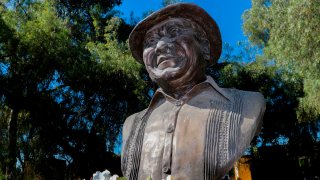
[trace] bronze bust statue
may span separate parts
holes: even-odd
[[[144,110],[129,117],[125,121],[123,129],[122,170],[125,177],[130,180],[144,180],[150,177],[154,180],[166,179],[187,180],[204,179],[208,180],[220,179],[232,168],[234,164],[241,156],[249,145],[255,134],[259,132],[265,107],[265,101],[263,95],[257,92],[251,92],[234,89],[220,88],[211,77],[205,75],[205,69],[208,63],[215,64],[221,53],[221,38],[219,30],[214,20],[201,8],[196,5],[188,3],[178,3],[166,7],[152,14],[139,23],[132,32],[129,38],[130,50],[137,61],[144,64],[152,80],[156,82],[160,87],[154,94],[149,106]]]

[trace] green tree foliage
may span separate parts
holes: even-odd
[[[3,101],[0,101],[0,180],[6,179],[5,172],[3,168],[7,160],[8,152],[8,131],[7,127],[9,119],[10,119],[11,111],[9,108],[4,105]]]
[[[319,69],[320,61],[319,57],[320,47],[320,2],[316,0],[293,0],[289,1],[273,0],[252,0],[252,8],[244,13],[243,17],[244,21],[244,32],[248,35],[250,42],[262,48],[263,54],[257,57],[257,63],[263,65],[263,69],[272,69],[269,74],[276,83],[267,82],[262,87],[268,86],[269,91],[262,91],[267,98],[267,110],[261,135],[261,140],[267,144],[262,143],[257,156],[255,157],[254,162],[260,162],[260,167],[266,167],[261,164],[277,164],[276,169],[281,169],[281,179],[297,179],[310,178],[315,176],[319,176],[318,170],[320,166],[319,161],[319,134],[320,97],[319,84],[320,78]],[[269,179],[274,178],[268,176],[262,177],[258,174],[263,172],[257,168],[255,176],[261,178]],[[270,94],[274,94],[273,98],[270,98]]]
[[[103,28],[107,20],[111,18],[117,12],[112,9],[115,5],[120,5],[121,0],[110,0],[106,1],[100,0],[57,0],[55,4],[57,7],[57,11],[59,16],[67,20],[72,34],[72,37],[80,43],[85,39],[88,38],[92,40],[103,40]]]
[[[314,120],[318,118],[320,114],[320,70],[319,72],[320,64],[320,2],[317,0],[293,0],[289,1],[277,0],[252,0],[252,8],[243,14],[244,23],[244,31],[248,36],[251,42],[261,47],[264,53],[263,59],[273,62],[277,65],[295,73],[292,78],[299,76],[303,78],[303,87],[305,95],[300,100],[298,113],[300,121],[305,121]]]
[[[126,43],[120,39],[128,35],[127,31],[130,27],[117,18],[98,18],[102,23],[96,23],[95,16],[100,13],[102,17],[107,11],[102,6],[110,10],[115,5],[121,3],[117,1],[84,1],[80,3],[65,1],[60,5],[53,1],[22,1],[0,1],[0,88],[1,106],[9,110],[10,118],[5,118],[9,115],[1,108],[1,132],[8,132],[8,142],[0,148],[7,147],[9,155],[1,152],[1,156],[5,161],[1,161],[3,172],[16,176],[16,158],[23,172],[30,168],[36,170],[35,174],[42,174],[46,178],[42,166],[51,159],[65,159],[72,174],[84,178],[89,178],[93,172],[107,168],[114,173],[122,173],[117,171],[120,164],[114,161],[119,159],[111,153],[114,148],[123,122],[126,116],[143,108],[147,98],[144,82],[141,78],[141,66],[132,59]],[[91,21],[80,21],[83,16],[93,19]],[[28,177],[24,172],[25,178],[34,178],[32,174]],[[85,28],[87,23],[89,29]]]

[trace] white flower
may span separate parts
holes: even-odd
[[[102,172],[98,171],[97,172],[93,174],[93,180],[116,180],[119,176],[115,174],[116,175],[111,176],[111,174],[106,168],[106,170]]]

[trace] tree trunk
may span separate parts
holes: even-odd
[[[11,112],[11,118],[9,124],[9,144],[8,148],[9,152],[8,157],[9,162],[8,165],[8,172],[11,177],[13,176],[16,168],[17,154],[17,125],[18,115],[18,111],[15,107]]]

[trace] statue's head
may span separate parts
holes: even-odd
[[[134,29],[130,35],[129,40],[130,48],[135,59],[139,62],[144,64],[150,76],[159,86],[163,88],[175,86],[192,86],[204,80],[205,78],[205,69],[208,63],[212,64],[216,63],[221,53],[221,39],[219,30],[214,20],[202,9],[194,4],[186,3],[180,3],[168,6],[152,14],[139,23]]]

